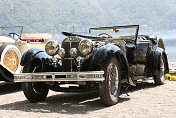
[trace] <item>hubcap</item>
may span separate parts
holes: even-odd
[[[3,61],[4,61],[3,64],[12,71],[13,71],[17,70],[18,66],[19,63],[17,54],[14,52],[14,51],[10,50],[5,53]]]

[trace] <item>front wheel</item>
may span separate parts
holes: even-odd
[[[22,89],[24,93],[24,94],[29,101],[32,102],[39,102],[45,100],[45,99],[47,95],[49,90],[44,83],[40,82],[41,83],[34,82],[29,83],[31,82],[25,82],[27,83],[22,83]]]
[[[112,105],[116,104],[118,101],[119,96],[120,92],[121,84],[121,70],[119,61],[114,57],[115,58],[112,58],[107,62],[103,68],[103,69],[105,73],[104,75],[105,79],[102,83],[99,84],[99,90],[100,98],[104,104],[109,106]]]
[[[154,78],[155,84],[160,85],[164,84],[165,78],[165,69],[166,71],[165,67],[166,69],[165,58],[162,56],[160,60],[160,66],[159,70],[157,70],[155,75]]]
[[[25,83],[20,83],[22,84],[22,88],[23,92],[27,99],[31,102],[39,102],[45,100],[45,99],[48,94],[49,88],[45,83],[41,82],[23,82]],[[35,66],[32,65],[24,67],[23,72],[24,73],[38,72],[42,70],[41,69],[39,63]]]

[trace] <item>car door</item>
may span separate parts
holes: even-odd
[[[146,63],[147,60],[146,60],[148,52],[150,40],[149,40],[145,37],[140,36],[140,37],[137,38],[136,43],[136,58],[135,56],[136,64],[136,71],[135,75],[138,76],[143,76],[145,75],[145,71]]]

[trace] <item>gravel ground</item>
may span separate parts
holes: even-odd
[[[12,83],[0,83],[0,118],[17,118],[15,117],[22,118],[49,118],[47,117],[56,118],[64,118],[62,117],[71,118],[73,117],[78,118],[108,118],[122,118],[120,117],[127,118],[168,118],[172,118],[176,117],[176,81],[166,81],[164,85],[159,86],[155,86],[152,82],[144,82],[139,84],[135,87],[130,87],[128,91],[129,97],[123,91],[120,96],[118,104],[110,107],[103,106],[98,96],[97,92],[85,93],[62,93],[50,91],[48,96],[46,100],[42,102],[36,103],[31,103],[27,101],[20,88],[20,85]]]

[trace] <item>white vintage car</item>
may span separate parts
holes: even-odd
[[[21,57],[22,54],[29,49],[33,47],[39,47],[43,49],[44,49],[46,42],[51,38],[51,34],[24,34],[22,35],[23,26],[14,26],[12,27],[0,27],[0,81],[13,81],[14,78],[13,75],[14,74],[20,73],[22,69],[20,65]]]

